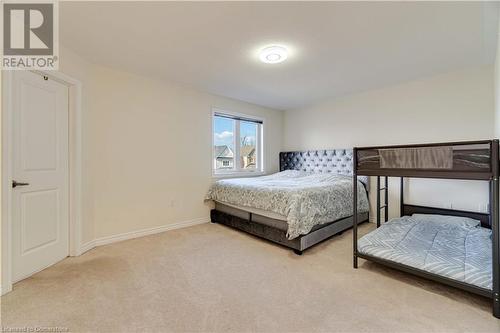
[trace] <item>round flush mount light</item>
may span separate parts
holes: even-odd
[[[288,56],[288,52],[286,48],[282,46],[274,45],[263,48],[260,52],[260,53],[259,57],[262,62],[272,64],[278,63],[282,62],[286,60]]]

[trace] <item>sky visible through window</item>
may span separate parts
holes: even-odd
[[[240,124],[240,136],[242,139],[245,138],[245,142],[241,142],[241,144],[249,145],[251,146],[255,146],[256,138],[256,130],[257,126],[255,123],[242,121]]]
[[[220,117],[215,117],[214,126],[214,145],[219,146],[225,145],[234,150],[233,140],[234,120],[226,118]]]
[[[233,130],[234,120],[226,118],[220,117],[215,117],[214,128],[214,143],[218,146],[222,145],[226,145],[232,149],[234,148],[233,141]],[[240,126],[240,134],[241,138],[246,138],[246,145],[255,145],[256,125],[255,123],[241,121]]]

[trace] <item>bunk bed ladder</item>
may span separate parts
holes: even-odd
[[[384,209],[384,221],[387,222],[388,220],[388,204],[389,206],[388,199],[388,176],[384,177],[385,179],[384,186],[382,189],[380,186],[381,180],[381,176],[377,176],[377,213],[376,218],[377,228],[380,227],[381,223],[381,210]],[[381,206],[381,191],[384,191],[384,205]]]

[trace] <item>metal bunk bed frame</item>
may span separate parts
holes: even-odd
[[[358,257],[368,260],[399,270],[487,297],[492,298],[492,311],[495,318],[500,318],[500,237],[499,214],[499,140],[474,141],[389,146],[367,147],[353,148],[353,175],[354,179],[353,186],[353,267],[358,269]],[[380,210],[385,209],[384,221],[387,221],[388,205],[388,177],[400,177],[400,216],[409,215],[416,213],[463,216],[480,220],[482,225],[492,229],[492,290],[482,288],[463,282],[455,280],[406,265],[357,252],[358,231],[357,210],[357,193],[356,189],[358,176],[377,176],[377,229],[380,225]],[[404,204],[404,177],[414,178],[456,179],[471,180],[489,181],[489,213],[481,213]],[[378,151],[382,149],[393,149],[465,146],[470,146],[469,155],[479,145],[489,145],[489,165],[488,169],[468,168],[456,168],[454,163],[452,169],[392,168],[373,167],[373,165],[360,165],[360,156],[369,151]],[[385,190],[385,206],[380,206],[380,190]],[[385,187],[380,189],[380,176],[385,177]]]

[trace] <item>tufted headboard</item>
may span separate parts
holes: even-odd
[[[331,150],[313,150],[307,151],[285,152],[280,152],[280,171],[289,170],[297,170],[309,172],[316,172],[335,173],[345,175],[353,175],[353,154],[352,149],[333,149]],[[360,177],[357,179],[362,182],[368,190],[368,177]]]

